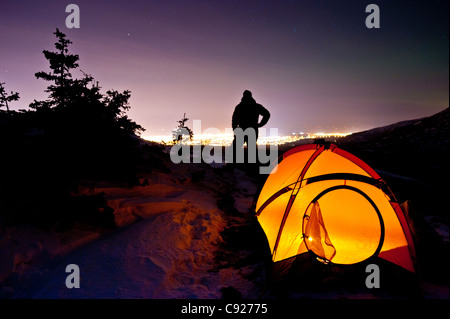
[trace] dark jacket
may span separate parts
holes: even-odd
[[[256,101],[251,97],[244,98],[243,97],[241,101],[236,107],[233,113],[232,120],[232,128],[234,129],[238,127],[242,128],[244,130],[251,127],[256,129],[265,125],[268,121],[270,117],[269,111],[260,104],[256,103]],[[264,118],[258,123],[260,114]]]

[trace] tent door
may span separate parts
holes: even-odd
[[[317,255],[318,259],[322,262],[327,263],[332,260],[336,253],[336,249],[333,245],[325,227],[319,203],[316,202],[311,204],[308,210],[307,214],[304,215],[304,220],[305,230],[303,235],[307,248],[311,251]]]
[[[303,238],[307,249],[315,254],[319,260],[326,263],[331,262],[338,264],[352,264],[360,262],[377,255],[381,249],[384,239],[384,225],[381,214],[373,201],[363,192],[355,187],[344,185],[340,185],[326,189],[313,199],[307,208],[303,217]]]

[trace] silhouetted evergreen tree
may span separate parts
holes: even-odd
[[[8,112],[9,112],[9,106],[8,102],[15,101],[19,100],[19,96],[18,92],[15,92],[11,91],[10,94],[7,93],[4,86],[5,82],[1,83],[0,81],[0,107],[1,107],[5,106]]]
[[[49,107],[56,106],[60,106],[64,104],[66,98],[70,93],[70,88],[73,83],[72,76],[70,70],[78,67],[79,56],[76,54],[69,54],[68,47],[72,42],[66,38],[65,34],[56,29],[55,34],[58,40],[54,45],[58,52],[53,52],[46,50],[43,51],[45,58],[49,61],[51,72],[43,72],[43,71],[35,73],[36,79],[40,78],[54,83],[47,88],[46,92],[50,93],[50,100],[38,102],[36,101],[29,106],[32,108]]]
[[[56,29],[55,34],[58,40],[55,44],[56,52],[52,52],[47,50],[43,51],[44,55],[49,62],[50,72],[39,71],[35,74],[36,78],[52,82],[48,87],[46,92],[50,93],[49,100],[43,101],[34,101],[29,107],[38,110],[55,108],[57,112],[53,113],[61,119],[71,120],[72,124],[79,125],[83,125],[83,130],[98,132],[98,128],[109,129],[115,128],[123,131],[129,134],[135,134],[144,130],[141,126],[129,119],[125,114],[130,107],[128,101],[131,96],[130,91],[126,90],[121,93],[114,90],[107,91],[105,96],[101,94],[98,82],[94,83],[93,77],[81,71],[85,76],[80,79],[73,79],[71,72],[79,67],[78,63],[79,55],[69,53],[69,45],[73,43],[66,38],[65,34]],[[70,123],[64,122],[64,130],[74,129]],[[67,112],[63,115],[61,111]],[[46,115],[50,117],[53,115]]]
[[[0,223],[3,213],[21,211],[21,214],[13,214],[15,220],[31,221],[35,215],[38,221],[65,221],[70,222],[80,220],[81,216],[66,216],[78,213],[68,207],[74,205],[73,191],[84,181],[108,180],[117,182],[132,183],[138,182],[136,175],[138,167],[142,167],[143,158],[140,147],[140,141],[136,135],[144,129],[125,114],[130,108],[129,100],[131,96],[130,91],[108,90],[105,94],[101,94],[101,88],[92,76],[82,71],[83,76],[77,80],[71,73],[78,68],[79,55],[70,53],[69,46],[72,42],[58,28],[55,33],[57,39],[55,52],[44,50],[44,55],[49,62],[50,71],[37,72],[35,76],[51,83],[46,90],[50,95],[46,101],[34,101],[30,106],[31,110],[27,111],[0,112],[0,148],[2,152],[0,159]],[[106,201],[83,199],[83,205],[94,205],[94,213],[98,205],[105,207]],[[2,95],[0,102],[14,100],[19,94]],[[83,220],[93,220],[84,216]],[[109,214],[110,210],[101,209]]]
[[[177,120],[178,124],[177,128],[172,131],[173,141],[175,143],[182,143],[188,140],[192,141],[193,137],[193,132],[188,126],[187,128],[186,122],[190,119],[185,117],[186,113],[184,113],[183,118],[178,121]]]

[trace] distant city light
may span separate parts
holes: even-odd
[[[353,133],[341,133],[337,132],[331,133],[326,133],[322,132],[316,133],[302,133],[285,136],[259,136],[257,144],[263,145],[280,145],[295,142],[299,140],[308,139],[324,138],[343,137]],[[233,134],[194,134],[193,140],[188,142],[187,144],[196,145],[227,146],[233,142]],[[172,145],[173,143],[173,139],[171,135],[156,135],[154,136],[140,136],[145,140]]]

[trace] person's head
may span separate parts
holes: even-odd
[[[253,99],[252,94],[249,90],[245,90],[243,93],[243,97],[242,97],[241,101],[247,103],[255,103],[257,102]]]

